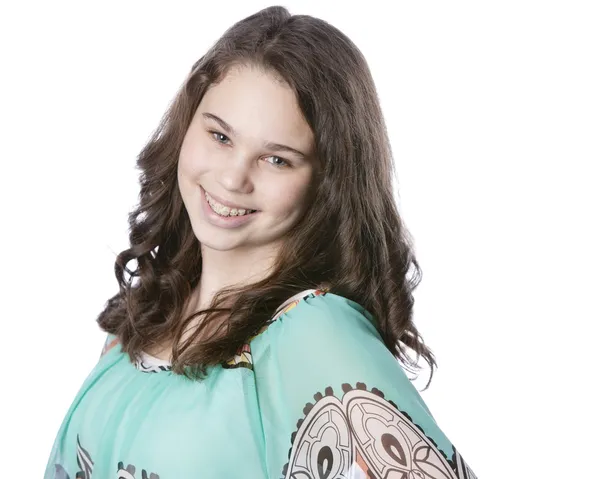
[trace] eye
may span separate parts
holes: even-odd
[[[228,137],[225,135],[217,131],[209,131],[209,132],[215,141],[221,144],[226,144],[230,141]]]
[[[287,161],[277,156],[269,156],[271,157],[267,157],[267,159],[272,159],[277,160],[271,163],[271,164],[279,168],[282,168],[290,165]]]

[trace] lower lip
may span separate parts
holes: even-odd
[[[223,217],[214,212],[208,203],[205,195],[205,191],[201,188],[201,199],[203,212],[210,223],[216,226],[224,228],[235,228],[243,225],[253,220],[258,212],[256,212],[242,216],[235,216]]]

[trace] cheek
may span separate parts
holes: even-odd
[[[178,170],[180,177],[189,179],[196,177],[208,168],[209,153],[205,145],[204,145],[198,141],[190,141],[182,145],[181,152],[179,157]]]
[[[308,186],[303,183],[286,184],[276,188],[269,188],[269,193],[268,204],[271,204],[273,213],[284,218],[289,217],[290,220],[301,214],[304,209],[307,200]]]

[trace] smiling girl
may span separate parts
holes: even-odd
[[[187,479],[192,478],[416,478],[451,479],[476,477],[438,425],[404,371],[416,366],[409,354],[423,358],[433,370],[436,361],[412,322],[413,295],[421,273],[393,198],[393,161],[377,94],[366,62],[356,46],[338,29],[314,17],[289,14],[283,7],[270,7],[233,25],[194,66],[152,138],[139,155],[141,192],[139,205],[130,215],[130,247],[118,255],[115,266],[120,291],[108,301],[97,322],[108,335],[101,358],[80,389],[64,419],[48,461],[45,478]]]

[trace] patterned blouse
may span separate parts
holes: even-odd
[[[476,479],[474,474],[441,429],[395,357],[386,349],[369,313],[357,303],[324,290],[308,290],[287,300],[264,331],[255,337],[228,362],[208,369],[207,378],[196,382],[171,372],[169,363],[143,353],[133,364],[114,336],[109,335],[100,360],[84,382],[68,410],[52,447],[44,479],[194,479],[198,478],[391,479]]]

